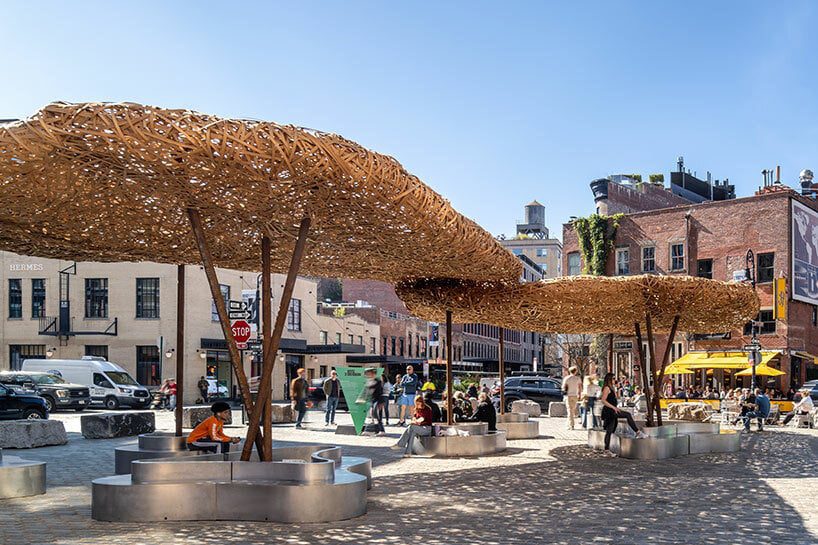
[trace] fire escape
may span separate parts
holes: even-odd
[[[70,309],[70,277],[76,274],[76,262],[59,272],[59,316],[42,316],[39,320],[39,334],[44,335],[58,337],[60,346],[67,346],[70,337],[80,335],[101,335],[116,336],[118,332],[118,319],[116,318],[103,330],[74,330]]]

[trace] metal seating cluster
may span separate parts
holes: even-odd
[[[740,434],[733,430],[725,430],[717,423],[687,422],[673,422],[658,427],[644,428],[647,438],[637,439],[626,425],[621,424],[611,438],[610,450],[624,458],[643,460],[657,460],[692,454],[735,452],[740,451]],[[588,431],[588,446],[598,450],[604,449],[605,430],[593,429]]]
[[[42,462],[27,460],[14,456],[4,456],[0,448],[0,499],[38,495],[46,493],[46,463]]]

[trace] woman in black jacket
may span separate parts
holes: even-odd
[[[477,409],[473,416],[466,420],[484,422],[488,423],[488,431],[496,431],[496,412],[494,406],[486,393],[482,392],[478,395],[478,404]]]

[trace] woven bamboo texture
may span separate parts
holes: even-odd
[[[402,282],[397,285],[397,293],[414,315],[433,321],[444,321],[446,308],[452,310],[454,323],[485,323],[513,329],[559,333],[618,333],[632,335],[635,323],[644,324],[646,314],[650,313],[654,332],[668,332],[677,313],[680,317],[678,330],[690,333],[710,333],[733,331],[758,315],[759,301],[754,289],[745,284],[723,282],[696,277],[644,275],[620,277],[572,276],[542,282],[518,284],[510,287],[496,283],[426,279]]]
[[[265,233],[271,237],[273,271],[285,272],[302,217],[309,216],[313,222],[300,273],[319,276],[367,278],[389,281],[425,277],[454,277],[471,280],[517,282],[522,264],[477,224],[455,211],[449,203],[390,157],[370,151],[337,135],[274,123],[220,118],[185,110],[170,110],[130,103],[51,103],[28,120],[0,126],[0,248],[20,254],[79,261],[147,261],[177,264],[201,263],[186,214],[188,206],[200,210],[216,266],[253,271],[260,267],[260,238]]]

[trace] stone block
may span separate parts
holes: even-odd
[[[132,436],[155,432],[155,414],[151,411],[134,412],[104,413],[82,415],[81,420],[81,427],[82,435],[88,439],[99,439]]]
[[[275,403],[271,405],[272,411],[272,423],[291,423],[295,422],[295,414],[290,403]]]
[[[565,402],[549,402],[548,415],[550,417],[567,417],[567,408]]]
[[[213,415],[211,409],[211,405],[195,405],[193,406],[187,406],[183,408],[182,424],[183,428],[187,428],[192,429],[208,418]],[[232,412],[230,418],[225,422],[226,426],[232,424]]]
[[[543,413],[539,404],[530,400],[525,399],[523,400],[517,400],[512,402],[512,412],[526,414],[532,417],[538,417]]]
[[[0,448],[33,448],[52,445],[62,445],[68,443],[68,438],[63,423],[55,420],[14,420],[10,421],[0,421]]]

